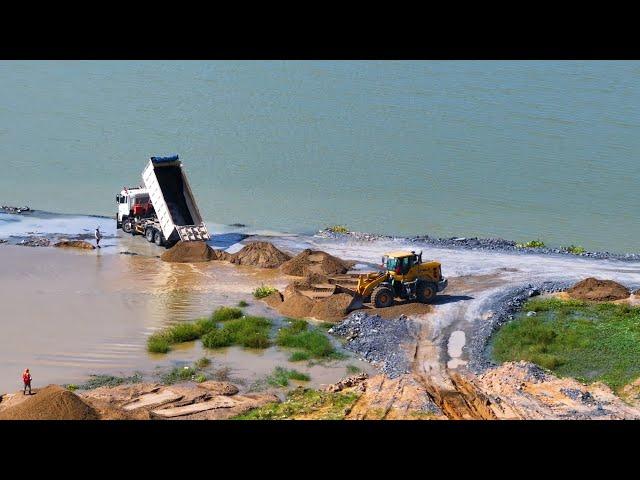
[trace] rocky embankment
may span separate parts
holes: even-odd
[[[458,237],[439,238],[426,235],[419,235],[410,237],[394,236],[357,232],[338,233],[325,229],[316,233],[316,237],[333,239],[337,241],[352,240],[360,242],[389,241],[406,242],[415,244],[418,249],[420,246],[464,250],[480,250],[522,254],[564,255],[594,259],[611,259],[627,261],[640,261],[640,253],[627,253],[595,252],[587,251],[580,253],[572,253],[566,248],[537,247],[533,248],[517,246],[517,242],[500,238]]]

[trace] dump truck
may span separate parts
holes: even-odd
[[[181,161],[177,155],[166,157],[151,157],[142,174],[143,186],[125,188],[115,197],[118,208],[116,219],[116,227],[132,235],[144,235],[148,241],[169,248],[179,241],[205,241],[209,239],[209,233],[200,213]]]
[[[311,285],[311,290],[299,292],[317,299],[340,293],[346,293],[354,297],[346,311],[356,310],[364,307],[364,303],[370,303],[377,308],[391,307],[397,299],[427,303],[432,302],[438,293],[444,291],[448,285],[448,281],[442,274],[441,263],[436,261],[423,261],[421,252],[417,254],[413,251],[396,251],[387,253],[383,256],[380,271],[361,274],[348,274],[329,276],[327,283]]]

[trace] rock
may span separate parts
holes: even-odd
[[[532,317],[537,315],[537,312],[533,311],[528,311],[526,315],[528,317]]]
[[[61,248],[72,248],[89,250],[93,250],[97,247],[85,241],[61,241],[54,244],[54,247]]]
[[[18,245],[24,246],[35,247],[48,247],[51,243],[49,239],[45,237],[30,237],[19,242]]]
[[[228,382],[218,381],[213,381],[209,380],[197,384],[198,387],[205,389],[211,392],[216,395],[222,395],[229,396],[237,394],[240,390],[236,386]]]

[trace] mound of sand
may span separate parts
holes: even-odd
[[[206,262],[212,260],[218,260],[221,252],[217,252],[204,242],[201,241],[187,242],[180,241],[171,248],[165,251],[161,256],[162,261],[177,263],[191,263]]]
[[[284,300],[277,308],[281,314],[294,318],[299,318],[308,317],[315,304],[314,300],[297,292]]]
[[[316,300],[308,315],[308,316],[322,320],[333,321],[342,320],[348,313],[346,309],[350,304],[353,298],[349,295],[344,293],[340,293]]]
[[[344,274],[355,265],[355,262],[345,261],[331,255],[322,251],[315,251],[310,249],[306,249],[295,257],[285,262],[281,266],[282,272],[289,275],[304,277],[315,274],[325,275]]]
[[[577,283],[567,290],[570,297],[580,300],[599,301],[608,301],[624,299],[630,297],[630,292],[628,288],[616,282],[609,280],[601,280],[591,277]]]
[[[261,241],[253,242],[245,246],[238,252],[232,255],[229,261],[235,264],[242,265],[249,265],[261,268],[276,268],[280,266],[285,262],[291,259],[291,256],[283,252],[270,243]]]
[[[283,295],[285,299],[291,296],[295,293],[299,293],[302,291],[312,291],[316,289],[314,286],[316,284],[328,284],[328,277],[325,275],[315,273],[308,276],[301,280],[296,280],[289,284],[284,290]]]
[[[54,247],[63,248],[76,248],[81,249],[92,250],[96,247],[85,241],[61,241],[54,244]]]
[[[282,294],[278,291],[277,291],[273,293],[262,299],[269,306],[273,308],[278,308],[283,302],[283,298]]]
[[[50,385],[39,390],[33,396],[29,396],[22,402],[12,407],[6,409],[0,412],[0,420],[97,420],[99,416],[95,409],[86,403],[79,397],[75,394],[57,385]]]

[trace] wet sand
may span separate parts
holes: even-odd
[[[148,256],[118,255],[117,250],[146,249],[151,248],[143,239],[125,237],[117,246],[96,251],[80,251],[1,245],[0,253],[0,303],[2,307],[0,318],[0,392],[10,392],[20,388],[20,373],[27,367],[31,369],[35,385],[54,383],[81,383],[91,373],[130,374],[135,371],[152,372],[158,367],[166,367],[181,361],[193,361],[207,353],[217,365],[230,367],[232,376],[242,378],[248,383],[269,372],[278,364],[286,363],[287,354],[274,348],[258,353],[236,348],[206,352],[198,342],[183,345],[167,355],[148,354],[145,347],[146,337],[155,330],[175,322],[190,320],[209,313],[219,305],[233,305],[242,300],[249,302],[246,313],[275,316],[263,303],[252,298],[251,292],[264,282],[282,289],[288,281],[273,270],[236,266],[222,261],[199,264],[169,264]],[[335,382],[345,374],[344,362],[333,367],[308,367],[298,364],[294,367],[312,374],[312,385]],[[362,364],[353,358],[348,363]]]

